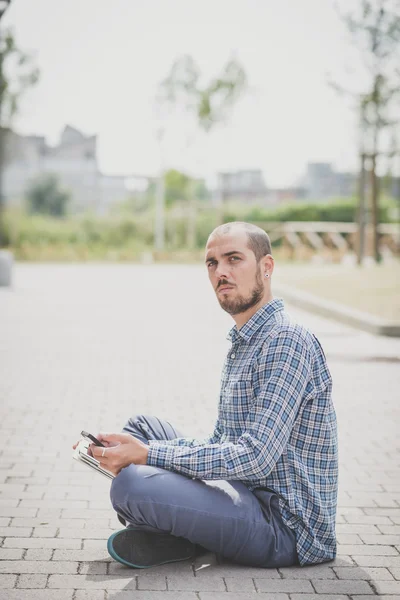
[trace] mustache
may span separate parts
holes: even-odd
[[[220,281],[217,286],[217,290],[218,289],[222,286],[224,285],[228,285],[234,287],[234,284],[229,282],[226,280],[220,280]]]

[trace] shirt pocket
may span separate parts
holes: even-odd
[[[222,391],[222,414],[225,425],[235,437],[239,437],[244,430],[245,424],[249,410],[253,402],[254,396],[252,381],[248,379],[229,380]]]

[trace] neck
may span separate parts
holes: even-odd
[[[254,315],[261,307],[270,302],[273,298],[271,292],[268,292],[268,294],[265,294],[259,303],[258,303],[249,309],[245,312],[236,315],[232,315],[238,329],[242,328]]]

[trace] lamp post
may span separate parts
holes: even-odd
[[[9,286],[11,283],[11,275],[13,258],[11,253],[1,249],[4,242],[3,235],[3,207],[4,203],[3,194],[3,176],[4,154],[4,130],[1,123],[3,95],[4,93],[3,62],[3,54],[1,50],[2,41],[1,36],[2,32],[0,27],[0,286]],[[0,0],[0,22],[4,15],[12,0]]]

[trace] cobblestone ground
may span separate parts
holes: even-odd
[[[314,330],[323,342],[333,375],[340,434],[341,479],[337,529],[339,548],[337,561],[321,566],[273,570],[253,569],[218,562],[213,554],[204,556],[194,564],[188,562],[137,572],[118,565],[108,557],[104,541],[119,525],[108,499],[109,482],[71,459],[71,445],[83,427],[90,431],[120,429],[126,418],[137,412],[154,413],[167,418],[191,435],[207,434],[216,415],[220,370],[228,343],[224,336],[232,320],[219,309],[203,268],[182,266],[65,266],[17,265],[13,290],[0,289],[0,390],[1,412],[0,460],[0,600],[243,600],[259,597],[265,600],[362,600],[376,596],[400,599],[399,363],[400,341],[374,337],[287,307],[293,315]]]

